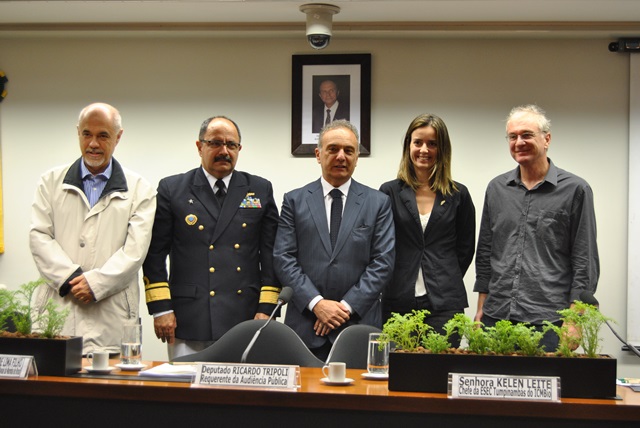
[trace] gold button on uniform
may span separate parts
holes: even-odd
[[[210,291],[210,296],[213,297],[215,296],[215,291]]]
[[[237,290],[237,294],[239,295],[242,294],[242,290]]]
[[[209,247],[209,250],[213,250],[214,248],[213,244],[212,246],[211,244]]]
[[[240,247],[240,245],[239,244],[235,244],[234,247],[235,249],[239,249]]]
[[[246,228],[247,226],[246,222],[245,224],[244,222],[242,225],[242,228]]]
[[[211,273],[215,272],[215,268],[211,267],[209,268],[211,269],[209,269]]]
[[[201,225],[197,228],[201,231],[204,230],[204,226],[202,225]]]
[[[241,271],[241,267],[237,267],[237,272],[240,272]]]

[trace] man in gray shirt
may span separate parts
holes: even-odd
[[[476,320],[490,326],[503,319],[515,322],[527,322],[540,327],[545,320],[559,324],[558,310],[570,307],[584,289],[595,293],[599,275],[599,260],[596,239],[596,225],[592,190],[585,180],[559,168],[546,155],[551,140],[550,123],[543,110],[533,104],[514,108],[507,119],[507,139],[512,157],[520,166],[495,178],[487,186],[476,255],[476,280],[474,291],[479,293]],[[556,333],[549,332],[541,342],[547,351],[555,351],[558,342]]]

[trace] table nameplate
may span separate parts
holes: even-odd
[[[33,356],[17,355],[0,354],[0,378],[13,378],[26,379],[30,374],[37,375],[37,369],[35,360]]]
[[[297,390],[300,386],[300,367],[292,365],[271,365],[249,364],[214,363],[198,363],[196,366],[196,373],[193,384],[198,386],[217,387],[236,387],[262,389]]]
[[[560,378],[545,376],[522,376],[493,374],[449,373],[449,381],[448,394],[449,398],[466,398],[516,400],[560,402]]]

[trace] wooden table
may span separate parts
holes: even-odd
[[[77,377],[41,377],[24,380],[0,379],[0,426],[44,426],[131,427],[196,426],[201,423],[205,426],[230,426],[242,428],[251,424],[262,427],[285,427],[289,426],[333,428],[337,423],[351,427],[370,426],[404,427],[411,423],[420,424],[430,423],[432,427],[482,427],[486,426],[533,427],[603,427],[640,426],[640,395],[625,387],[618,387],[619,399],[562,399],[562,403],[490,400],[450,399],[444,394],[389,391],[385,382],[361,379],[362,370],[349,369],[346,375],[356,381],[350,386],[328,386],[319,381],[323,376],[318,368],[301,368],[301,389],[297,392],[265,390],[191,387],[190,383],[137,378],[137,373],[114,371],[111,375],[97,375],[93,378]],[[148,366],[161,364],[157,362],[145,362]],[[127,379],[113,379],[125,375]]]

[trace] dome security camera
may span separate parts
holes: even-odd
[[[306,33],[308,41],[312,48],[319,50],[326,48],[329,44],[332,34],[332,16],[341,10],[338,6],[320,3],[312,3],[300,6],[300,10],[307,15],[306,26]]]
[[[331,32],[332,31],[328,30],[328,34],[323,34],[317,33],[307,34],[307,38],[310,45],[312,47],[315,49],[320,50],[325,48],[329,45],[331,37]]]

